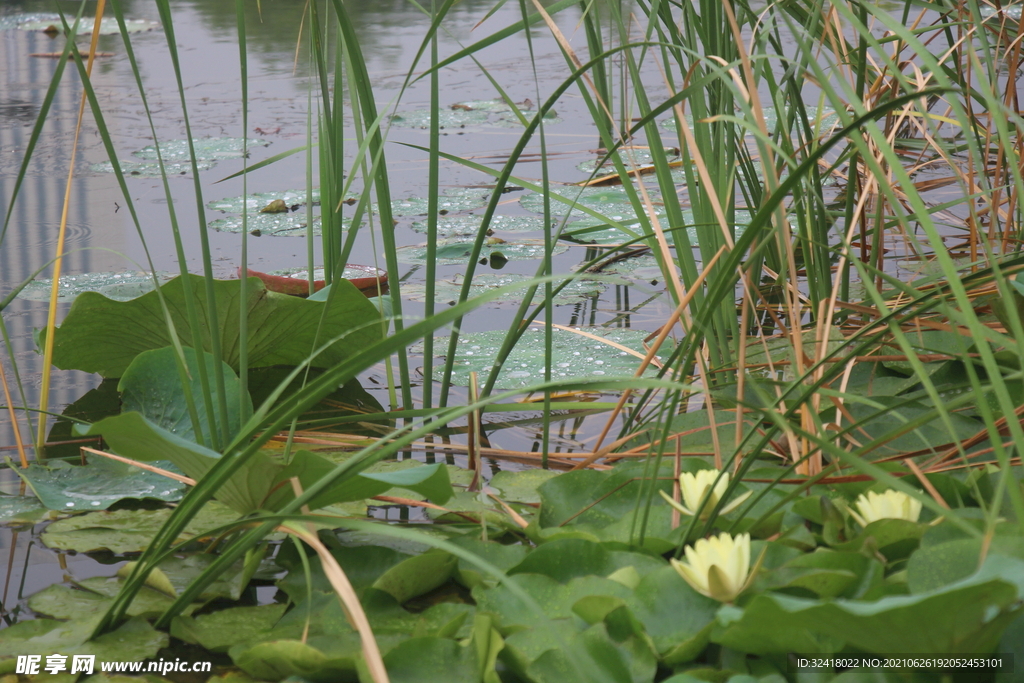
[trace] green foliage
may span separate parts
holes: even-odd
[[[120,377],[135,358],[144,351],[170,346],[173,340],[190,347],[194,331],[184,314],[188,304],[181,277],[159,288],[163,299],[154,291],[127,302],[115,302],[97,293],[87,292],[77,298],[63,323],[56,331],[54,364],[58,367],[78,369],[111,377]],[[249,278],[244,309],[248,317],[246,353],[250,367],[299,364],[322,346],[330,344],[312,361],[315,367],[327,367],[348,358],[351,349],[370,345],[381,338],[380,327],[371,323],[377,318],[377,311],[356,288],[350,285],[338,290],[330,303],[315,302],[266,291],[260,280]],[[217,281],[212,284],[216,302],[209,303],[200,295],[203,278],[189,274],[192,283],[192,303],[204,317],[208,306],[215,306],[224,327],[218,348],[222,360],[237,371],[239,360],[239,286],[237,281]],[[167,302],[177,338],[168,335],[162,300]],[[199,332],[204,350],[212,352],[213,336],[205,328]]]

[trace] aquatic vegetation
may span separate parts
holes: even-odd
[[[182,110],[156,98],[127,29],[122,69],[154,140],[166,133],[195,141],[197,164],[239,158],[227,199],[205,200],[214,178],[172,179],[193,169],[186,140],[164,142],[167,183],[142,180],[154,167],[129,167],[114,213],[137,226],[140,263],[179,266],[181,275],[146,293],[148,276],[54,277],[62,301],[79,292],[62,321],[54,310],[36,336],[45,367],[39,408],[29,405],[37,377],[0,371],[10,423],[36,421],[35,460],[24,447],[7,462],[34,495],[0,495],[0,519],[40,547],[123,562],[107,576],[77,577],[5,601],[0,676],[16,671],[18,655],[90,652],[115,660],[153,658],[170,644],[224,663],[224,679],[500,683],[685,683],[697,680],[857,680],[876,671],[792,671],[791,654],[1020,655],[1024,623],[1021,465],[1024,286],[1020,284],[1020,121],[1013,97],[1020,80],[1013,8],[907,7],[696,2],[633,7],[498,3],[486,15],[464,5],[434,7],[403,75],[368,55],[373,36],[349,2],[263,7],[276,34],[299,35],[298,88],[276,133],[254,119],[248,6],[204,5],[225,32],[236,19],[242,89],[237,134],[294,137],[296,147],[274,154],[256,140],[197,136],[195,99],[175,20],[193,8],[157,1]],[[112,160],[123,136],[88,67],[64,56],[51,63],[58,93],[64,68],[78,69],[95,136]],[[47,434],[49,366],[111,377],[67,407]],[[0,301],[3,324],[33,320],[52,290],[41,280]],[[37,258],[33,241],[2,242],[4,263]],[[146,203],[166,209],[169,235],[154,235]],[[297,190],[250,194],[271,172]],[[300,262],[305,266],[268,274],[244,272],[249,264]],[[940,682],[950,671],[917,667],[894,675]],[[0,241],[21,225],[21,214],[9,208]],[[53,97],[39,105],[40,129],[56,112]],[[248,278],[215,280],[215,271],[239,267]],[[311,234],[313,240],[252,240],[253,236]],[[16,188],[29,175],[33,137]],[[152,164],[155,145],[133,155]],[[75,251],[58,241],[58,262]]]

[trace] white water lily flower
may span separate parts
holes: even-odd
[[[881,493],[870,491],[866,494],[860,495],[855,504],[858,511],[850,510],[851,515],[862,527],[880,519],[901,519],[915,522],[918,521],[922,506],[921,502],[905,493],[891,489]]]
[[[701,594],[721,602],[731,602],[749,586],[756,572],[750,572],[750,534],[743,533],[734,538],[726,532],[708,539],[700,539],[692,546],[687,546],[685,550],[686,562],[681,562],[673,558],[669,561],[675,569],[688,584]]]
[[[677,510],[689,516],[695,516],[700,510],[700,519],[707,519],[725,493],[729,485],[730,476],[728,472],[723,473],[719,479],[720,470],[714,469],[699,470],[696,474],[684,473],[680,475],[680,485],[684,504],[680,504],[663,491],[659,491],[662,497]],[[735,509],[751,495],[753,491],[747,491],[723,507],[719,514],[726,514]]]

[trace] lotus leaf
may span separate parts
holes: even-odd
[[[269,292],[258,278],[249,278],[246,307],[248,312],[248,357],[250,367],[299,364],[318,346],[342,336],[316,357],[313,365],[319,367],[331,366],[347,358],[353,349],[367,348],[381,338],[380,326],[364,324],[379,317],[376,309],[351,283],[337,283],[342,287],[321,326],[321,318],[327,304]],[[87,292],[77,298],[63,323],[55,332],[54,363],[59,368],[97,372],[107,377],[119,377],[140,352],[171,345],[158,295],[154,291],[128,302],[115,302],[97,293]],[[220,336],[222,359],[237,371],[238,355],[239,281],[213,281],[213,287],[221,329]],[[192,343],[185,311],[185,298],[182,278],[176,278],[161,288],[182,344],[188,346]],[[203,326],[202,338],[205,350],[210,351],[210,338],[205,325],[207,318],[203,278],[189,274],[195,304]]]
[[[433,550],[423,554],[411,557],[391,567],[373,583],[372,587],[392,595],[398,603],[402,604],[413,598],[424,594],[444,584],[454,572],[457,562],[455,557],[443,551]]]
[[[209,412],[204,409],[197,354],[191,347],[183,347],[184,363],[191,383],[187,389],[182,386],[177,370],[175,351],[172,346],[143,352],[134,359],[121,378],[118,388],[122,395],[122,411],[137,411],[152,423],[182,438],[199,443],[212,443],[210,419],[212,414],[217,435],[221,441],[231,440],[238,433],[243,422],[251,416],[253,407],[248,394],[243,397],[239,379],[230,366],[222,362],[220,368],[221,380],[225,388],[226,424],[220,423],[217,369],[212,354],[202,352],[212,398]],[[190,392],[196,402],[199,436],[189,415],[185,391]]]
[[[0,525],[15,525],[34,524],[48,517],[51,513],[38,499],[30,496],[22,496],[0,495]]]
[[[575,186],[551,187],[551,213],[556,216],[563,215],[569,211],[569,205],[576,205],[590,209],[611,220],[619,222],[624,221],[631,222],[637,220],[637,213],[625,190],[618,188],[582,188]],[[524,209],[538,213],[543,213],[543,195],[539,193],[530,193],[520,198],[520,204]],[[657,194],[652,192],[651,198],[654,203],[653,208],[658,215],[664,215],[664,209]],[[572,208],[570,216],[591,216],[578,208]],[[560,197],[569,202],[561,201],[555,197]]]
[[[235,216],[217,219],[209,222],[209,228],[222,232],[240,233],[244,230],[255,236],[304,236],[308,234],[308,217],[306,211],[300,211],[285,213],[252,213],[246,216],[244,223],[242,216]],[[313,227],[312,234],[316,236],[321,234],[322,221],[320,216],[316,215],[313,218]]]
[[[460,109],[458,110],[440,109],[436,113],[440,129],[464,128],[468,126],[478,126],[487,124],[488,118],[487,113]],[[427,110],[418,110],[398,113],[391,116],[391,125],[400,128],[413,128],[426,129],[430,128],[434,112]]]
[[[441,215],[462,212],[484,206],[490,195],[488,189],[469,187],[467,188],[450,188],[445,190],[438,196],[437,209]],[[403,199],[394,199],[391,204],[392,215],[397,217],[406,216],[425,215],[429,208],[428,198],[412,197]],[[377,205],[373,205],[373,212],[378,213]]]

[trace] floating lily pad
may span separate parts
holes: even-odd
[[[240,158],[243,154],[243,144],[247,142],[248,148],[270,145],[269,141],[254,138],[245,140],[241,138],[194,138],[192,142],[197,160],[214,161],[223,159]],[[160,143],[160,155],[165,162],[187,162],[192,158],[187,139],[165,141]],[[156,146],[151,145],[132,153],[136,157],[147,160],[154,160],[158,159]]]
[[[649,253],[644,253],[639,255],[612,261],[598,271],[600,274],[613,275],[619,275],[625,278],[636,281],[644,281],[654,284],[663,280],[663,273],[654,256]],[[678,274],[679,268],[675,266]]]
[[[838,114],[828,108],[822,113],[818,128],[818,135],[825,134],[836,127],[839,122]],[[765,125],[770,134],[778,124],[778,116],[775,107],[765,105],[762,109],[764,117]],[[805,109],[810,124],[818,117],[818,107],[809,104]],[[673,131],[677,129],[675,117],[662,121],[662,127]],[[688,113],[686,119],[692,129],[692,118]],[[737,111],[735,115],[740,116],[741,112]]]
[[[27,468],[14,470],[30,486],[43,505],[52,510],[79,511],[86,510],[105,510],[117,501],[127,498],[148,498],[170,501],[180,500],[186,487],[175,480],[123,463],[99,456],[90,456],[87,465],[78,466],[59,460],[48,461],[44,464],[33,463]],[[154,466],[177,471],[169,462],[156,462]]]
[[[167,176],[189,175],[192,171],[192,164],[187,161],[168,161],[166,159],[162,170],[158,161],[149,162],[119,161],[119,165],[124,175],[146,178],[162,177],[165,172]],[[107,161],[90,165],[90,169],[95,172],[114,173],[112,162]],[[196,164],[198,170],[203,171],[212,168],[216,162],[205,160],[199,160]]]
[[[7,29],[18,29],[28,31],[49,31],[51,27],[59,32],[63,32],[63,25],[59,14],[14,14],[0,18],[0,30]],[[160,28],[159,22],[140,19],[125,19],[126,30],[130,33],[145,32]],[[112,35],[121,33],[115,17],[104,17],[100,23],[99,35]],[[78,35],[91,34],[94,22],[92,18],[87,16],[80,23],[78,29]],[[73,24],[73,17],[67,16],[68,25]]]
[[[11,525],[34,524],[49,516],[50,512],[37,498],[29,496],[18,496],[0,495],[0,525]]]
[[[1020,4],[1016,5],[1005,6],[1000,9],[987,5],[980,5],[979,10],[984,21],[992,18],[1004,18],[1014,21],[1020,21],[1024,7]]]
[[[605,188],[601,187],[583,188],[575,186],[551,186],[551,192],[565,198],[574,203],[597,212],[614,221],[635,221],[637,215],[625,191],[617,187]],[[543,195],[539,193],[531,193],[521,197],[520,204],[523,208],[536,213],[543,213]],[[552,215],[565,215],[570,207],[552,197],[551,204]],[[656,213],[663,214],[664,210],[657,196],[652,194]],[[578,208],[573,208],[570,215],[575,216],[591,216]]]
[[[617,244],[636,239],[630,235],[615,227],[598,223],[595,218],[589,217],[567,224],[561,235],[562,238],[586,244]],[[741,235],[749,223],[752,217],[751,213],[746,210],[735,210],[734,239]],[[686,230],[691,245],[697,246],[698,242],[698,231],[694,224],[694,213],[690,210],[683,210],[683,221],[688,226]],[[638,236],[642,234],[639,223],[636,221],[624,222],[624,226],[636,232]],[[663,230],[669,230],[673,227],[662,221],[661,226]]]
[[[386,271],[382,269],[372,266],[353,264],[347,264],[343,271],[342,277],[349,279],[354,279],[372,277],[381,277],[386,275]],[[276,270],[271,272],[271,274],[295,278],[301,280],[306,280],[308,271],[306,268],[291,268],[293,269]],[[325,280],[325,270],[322,268],[316,268],[313,272],[314,280]]]
[[[491,244],[485,244],[480,251],[479,259],[491,261],[492,267],[500,268],[505,261],[541,259],[544,255],[544,245],[541,240],[531,241],[502,242]],[[464,265],[471,254],[474,239],[470,238],[449,238],[437,242],[436,263],[443,265]],[[397,251],[399,261],[405,263],[414,263],[425,262],[428,248],[424,245],[400,247]],[[555,244],[552,249],[552,256],[563,253],[569,248],[562,244]]]
[[[510,109],[507,113],[503,113],[498,116],[492,124],[496,126],[512,128],[517,127],[524,127],[522,122]],[[561,123],[562,119],[558,117],[556,111],[550,110],[544,117],[545,123],[550,124]],[[520,113],[527,119],[527,123],[537,116],[538,110],[520,109]]]
[[[511,112],[511,108],[505,100],[499,98],[488,100],[475,100],[458,103],[450,107],[454,110],[468,110],[495,113]]]
[[[97,292],[115,301],[127,301],[133,299],[154,289],[153,276],[149,273],[138,271],[126,271],[118,273],[101,272],[61,276],[58,288],[58,303],[69,303],[82,293],[88,291]],[[34,301],[49,301],[52,284],[52,279],[40,279],[30,283],[18,294],[19,298]],[[178,274],[160,271],[156,275],[161,284],[173,278]]]
[[[441,215],[466,211],[484,206],[490,197],[490,190],[483,188],[450,188],[439,194],[437,206],[439,212],[445,212]],[[391,207],[393,216],[399,217],[403,216],[424,215],[428,213],[428,198],[412,197],[410,198],[392,200]],[[377,212],[377,205],[374,203],[373,211]]]
[[[289,190],[278,192],[271,192],[251,193],[247,195],[214,200],[207,203],[206,207],[212,210],[234,213],[241,213],[245,211],[258,212],[276,200],[281,200],[289,207],[306,204],[309,197],[315,205],[320,202],[320,192],[318,188],[314,188],[308,197],[306,190]]]
[[[239,233],[244,229],[255,236],[265,236],[284,235],[303,236],[307,234],[307,211],[299,209],[299,211],[282,213],[249,213],[244,224],[242,215],[212,220],[208,223],[209,227],[217,231]],[[320,215],[316,215],[313,219],[313,235],[320,235],[322,223]]]
[[[488,121],[488,116],[486,112],[457,109],[442,109],[437,112],[440,129],[463,128],[470,126],[486,125]],[[432,110],[425,109],[397,113],[391,117],[391,125],[395,127],[427,129],[431,128]]]
[[[123,582],[115,578],[95,577],[78,582],[79,589],[65,584],[55,584],[29,597],[28,607],[39,615],[59,619],[79,619],[86,618],[94,614],[106,612],[113,603],[113,596],[120,588]],[[151,619],[160,616],[175,600],[148,587],[143,587],[134,598],[127,610],[128,617],[140,616]],[[201,605],[197,603],[186,607],[183,613],[189,615]]]
[[[141,552],[148,546],[155,534],[166,521],[172,511],[168,509],[153,510],[127,510],[91,512],[52,523],[42,534],[42,542],[51,549],[84,552],[107,549],[116,554]],[[238,519],[238,513],[215,501],[208,501],[176,541],[182,541],[199,536],[208,531]]]
[[[595,280],[575,279],[559,292],[556,298],[556,305],[573,303],[581,299],[598,295],[606,289],[604,283]],[[482,274],[474,276],[470,291],[470,298],[494,289],[520,283],[524,283],[532,279],[529,275],[510,274]],[[435,283],[435,299],[438,303],[453,304],[457,302],[462,288],[462,274],[451,280],[442,280]],[[426,286],[418,283],[404,286],[401,292],[412,301],[426,301]],[[510,292],[491,303],[519,304],[526,289]]]
[[[482,217],[475,215],[464,215],[441,218],[437,222],[437,233],[439,237],[445,237],[475,235],[480,231]],[[493,215],[488,227],[491,231],[512,232],[525,232],[542,231],[544,227],[544,219],[534,216],[523,216]],[[427,233],[427,223],[423,221],[412,222],[412,229],[417,232]]]
[[[541,328],[534,327],[525,332],[507,359],[495,385],[501,389],[515,389],[543,382],[546,365],[550,362],[553,380],[576,378],[603,378],[632,376],[641,362],[636,356],[596,340],[562,329],[553,330],[552,354],[549,359],[545,353],[544,335]],[[464,334],[460,339],[453,365],[452,380],[453,384],[468,385],[470,371],[485,376],[489,373],[504,339],[505,331],[496,330],[487,332]],[[641,330],[588,328],[587,332],[643,354],[643,339],[650,333]],[[444,368],[438,365],[435,369],[435,379],[441,381]],[[671,350],[671,346],[662,348],[662,356]]]
[[[631,149],[619,149],[618,153],[628,168],[632,167],[636,168],[653,165],[653,156],[649,149],[641,148],[633,148]],[[597,170],[601,158],[581,162],[577,167],[580,171],[590,174]],[[604,162],[601,166],[602,171],[608,173],[614,172],[614,163],[609,159]],[[670,154],[668,156],[670,161],[679,156]]]

